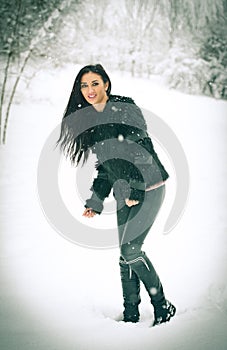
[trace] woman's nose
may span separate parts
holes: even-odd
[[[89,86],[88,89],[89,94],[90,93],[95,91],[94,90],[93,86]]]

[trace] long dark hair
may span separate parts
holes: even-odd
[[[81,92],[81,79],[83,75],[90,72],[98,74],[103,79],[104,84],[108,82],[108,88],[106,92],[107,96],[109,96],[111,91],[111,83],[110,79],[108,75],[100,63],[95,65],[89,65],[85,66],[80,70],[75,79],[68,103],[64,113],[61,125],[61,130],[57,145],[59,144],[61,149],[65,155],[69,157],[72,163],[78,165],[79,161],[84,153],[84,157],[83,164],[87,159],[89,154],[88,143],[89,135],[86,135],[86,140],[84,133],[79,134],[80,125],[76,126],[74,113],[86,107],[91,105],[86,101]]]

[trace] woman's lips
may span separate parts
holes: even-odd
[[[92,99],[96,98],[96,95],[94,94],[90,95],[88,95],[89,100],[90,99]]]

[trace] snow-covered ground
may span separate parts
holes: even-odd
[[[113,93],[132,96],[138,105],[155,113],[175,132],[185,152],[190,167],[190,194],[184,214],[177,226],[167,235],[162,235],[162,224],[168,211],[175,184],[173,175],[168,181],[166,203],[145,244],[144,248],[159,272],[167,296],[178,307],[178,315],[168,324],[152,328],[152,309],[146,291],[142,287],[141,322],[137,324],[126,324],[119,322],[122,310],[122,300],[118,261],[119,249],[89,249],[73,243],[56,232],[46,219],[40,206],[37,187],[37,170],[40,154],[47,138],[60,121],[78,66],[52,72],[39,72],[28,89],[22,93],[13,107],[9,127],[7,145],[0,149],[1,166],[0,179],[1,204],[0,208],[1,245],[0,266],[1,270],[0,321],[0,349],[37,350],[109,350],[122,349],[126,350],[149,349],[162,350],[213,349],[224,350],[227,346],[227,285],[226,281],[227,269],[227,224],[226,215],[227,193],[226,179],[227,171],[226,161],[227,103],[200,96],[191,96],[171,91],[155,81],[133,79],[125,74],[112,73]],[[66,183],[72,181],[72,169],[65,164]],[[83,206],[81,202],[75,202],[77,213],[82,214]],[[102,225],[102,216],[94,218],[95,225]],[[60,191],[67,197],[68,186]],[[168,171],[173,172],[167,159]],[[111,224],[115,225],[113,214]],[[61,186],[65,187],[62,179]]]

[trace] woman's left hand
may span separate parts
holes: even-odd
[[[128,207],[134,206],[138,204],[140,203],[138,202],[140,201],[136,200],[125,199],[125,202]]]
[[[88,218],[93,218],[96,214],[97,213],[93,211],[92,208],[86,208],[84,211],[83,216],[87,217]]]

